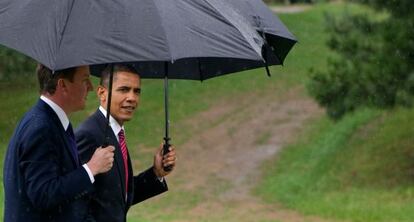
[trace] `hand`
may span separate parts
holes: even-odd
[[[169,174],[169,173],[173,170],[167,172],[163,170],[163,168],[168,166],[172,166],[172,169],[175,167],[177,159],[175,149],[173,146],[170,146],[169,149],[170,152],[163,156],[163,144],[161,144],[161,145],[154,157],[154,173],[155,173],[157,177],[163,177]]]
[[[115,150],[114,146],[109,146],[105,148],[100,147],[96,149],[92,157],[88,163],[87,164],[87,165],[91,171],[94,176],[98,174],[107,172],[108,171],[112,168],[114,159],[114,150]]]

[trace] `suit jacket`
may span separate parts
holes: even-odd
[[[93,190],[93,186],[85,169],[81,166],[74,156],[69,139],[57,115],[50,106],[40,99],[37,104],[25,115],[17,127],[8,147],[4,163],[3,181],[5,198],[4,211],[4,221],[8,222],[31,221],[83,221],[87,213],[87,205],[86,194]]]
[[[115,146],[114,159],[114,164],[111,170],[104,174],[96,175],[94,185],[95,191],[92,197],[89,208],[91,216],[97,221],[113,222],[118,221],[126,221],[126,215],[130,206],[161,193],[167,191],[167,184],[158,180],[152,168],[150,168],[136,176],[133,176],[132,166],[129,154],[128,155],[128,171],[129,175],[128,186],[128,191],[126,194],[125,185],[125,175],[124,166],[121,149],[113,130],[109,128],[110,144]],[[82,162],[87,161],[92,155],[97,147],[102,146],[105,137],[106,117],[98,110],[79,126],[75,131],[76,138],[80,156]]]

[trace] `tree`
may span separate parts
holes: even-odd
[[[353,0],[371,8],[376,12],[374,17],[371,13],[363,14],[345,14],[340,18],[328,17],[328,29],[331,35],[327,45],[338,55],[334,58],[329,58],[327,71],[313,73],[308,88],[311,94],[320,104],[326,108],[329,116],[333,118],[339,118],[346,113],[363,106],[371,106],[383,108],[388,108],[401,105],[406,106],[413,106],[414,84],[414,12],[414,3],[410,0]]]

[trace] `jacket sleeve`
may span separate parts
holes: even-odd
[[[136,176],[134,176],[134,196],[132,205],[143,201],[147,199],[160,194],[168,190],[168,187],[165,178],[162,182],[158,179],[153,170],[153,166],[145,171]]]

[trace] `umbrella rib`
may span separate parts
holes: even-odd
[[[66,20],[64,24],[63,28],[61,32],[59,41],[56,53],[56,55],[60,54],[58,52],[60,51],[61,45],[63,38],[64,33],[65,33],[68,22],[70,15],[71,15],[75,0],[72,0],[68,14],[66,18]],[[54,56],[54,65],[56,65],[57,56]]]
[[[160,19],[160,25],[166,39],[167,43],[168,51],[171,62],[172,64],[174,61],[174,60],[171,49],[170,45],[170,41],[164,24],[163,23],[162,15],[161,10],[160,12],[157,2],[159,1],[155,0],[153,1],[156,9],[158,11],[157,15],[159,15]]]
[[[222,11],[218,10],[218,9],[215,5],[210,2],[212,0],[205,0],[211,7],[215,9],[217,13],[221,15],[228,23],[229,24],[233,27],[246,39],[249,44],[249,47],[252,49],[264,60],[260,51],[259,53],[253,46],[249,40],[244,34],[241,30],[241,28],[236,26],[232,21],[230,21],[229,17],[225,15]],[[245,24],[251,28],[251,29],[256,30],[243,16],[239,16],[240,21],[241,20],[245,20],[243,24]],[[227,5],[227,9],[232,10],[232,7],[231,7]],[[220,0],[221,4],[225,4],[224,1]],[[239,13],[234,10],[235,14],[240,15]],[[259,35],[258,35],[255,37],[261,38],[263,38]],[[263,44],[260,46],[263,47]]]

